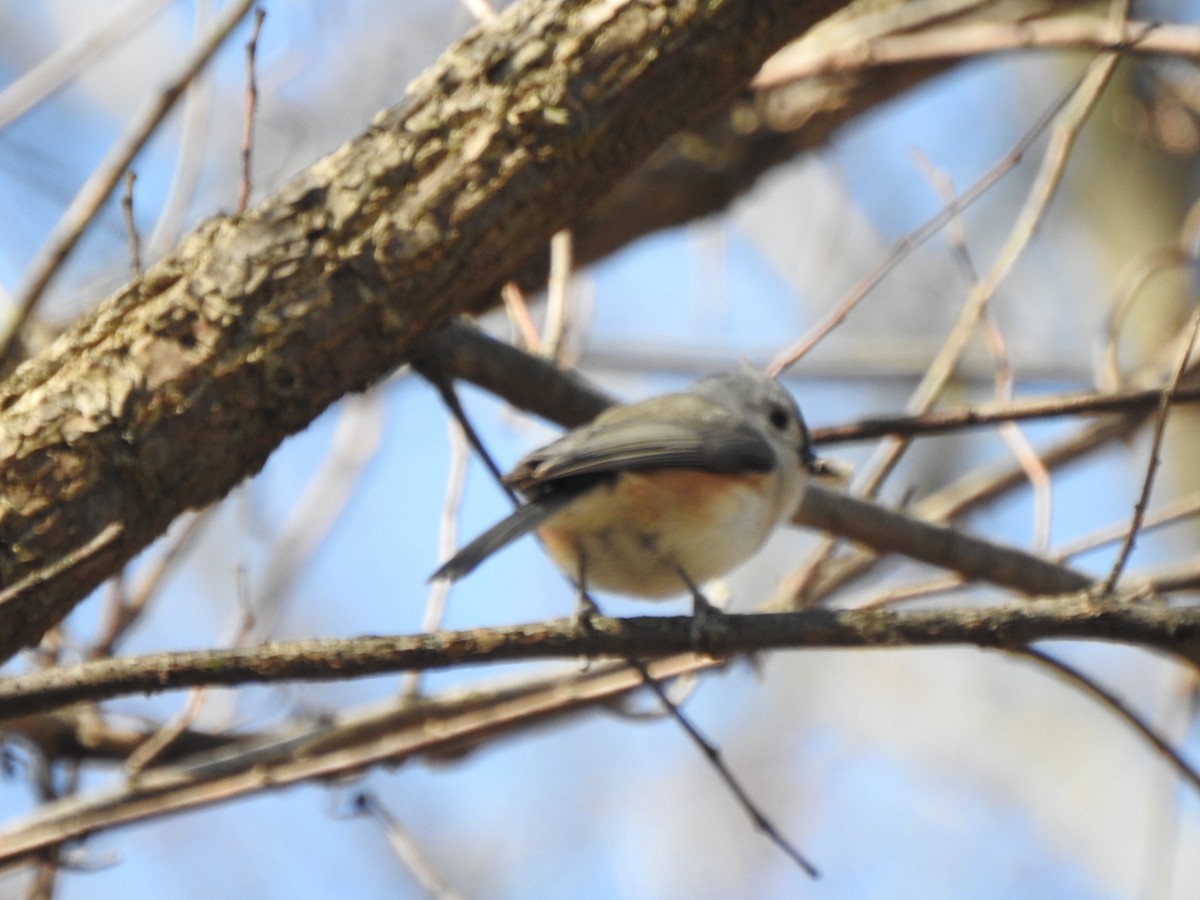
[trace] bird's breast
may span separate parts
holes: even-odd
[[[727,573],[759,549],[782,516],[779,483],[774,473],[735,475],[673,469],[623,473],[615,479],[588,492],[550,520],[539,531],[549,554],[559,567],[589,588],[649,598],[675,595],[688,590],[679,569],[696,585]]]

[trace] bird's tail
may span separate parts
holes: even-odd
[[[576,498],[578,494],[572,491],[562,491],[549,494],[519,507],[510,515],[493,526],[462,548],[431,575],[429,580],[456,580],[470,573],[486,558],[526,534],[537,529]]]

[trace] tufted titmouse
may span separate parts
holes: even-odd
[[[591,587],[637,597],[659,598],[691,590],[700,613],[703,599],[696,586],[728,572],[759,549],[776,526],[792,517],[809,475],[824,476],[832,472],[814,455],[803,419],[793,397],[773,379],[744,364],[739,370],[700,379],[685,391],[609,408],[594,420],[521,459],[503,481],[527,497],[529,501],[460,550],[431,577],[454,580],[470,572],[487,557],[528,532],[537,530],[551,558],[583,591]]]

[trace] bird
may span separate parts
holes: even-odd
[[[809,478],[837,476],[836,470],[815,455],[806,425],[794,397],[776,380],[745,363],[733,370],[701,378],[684,390],[609,408],[594,419],[520,459],[503,481],[526,498],[525,503],[456,552],[429,579],[461,579],[494,553],[535,530],[552,560],[577,586],[584,601],[590,588],[650,600],[691,592],[697,619],[711,611],[698,585],[726,574],[759,550],[776,527],[792,517]]]

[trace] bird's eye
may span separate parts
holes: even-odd
[[[785,431],[790,421],[790,417],[786,409],[780,405],[773,405],[770,409],[768,415],[768,421],[776,430]]]

